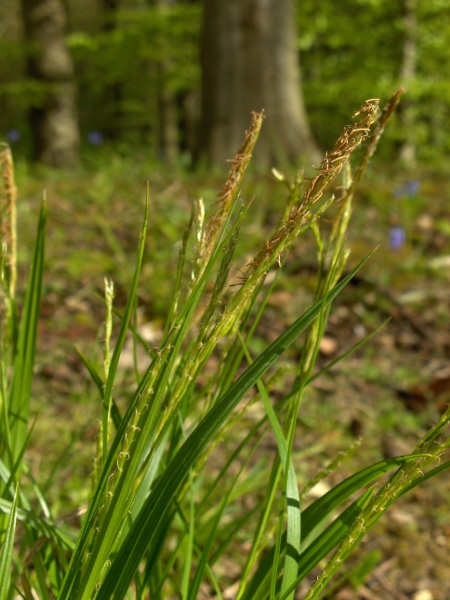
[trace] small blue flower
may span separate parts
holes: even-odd
[[[406,183],[405,188],[405,190],[407,195],[412,196],[417,195],[420,190],[420,181],[416,180],[410,180]]]
[[[21,134],[19,130],[15,129],[12,129],[6,132],[6,138],[10,141],[8,142],[15,143],[21,140]]]
[[[398,251],[404,244],[406,240],[406,234],[405,229],[401,226],[393,226],[390,231],[390,247],[392,251]]]
[[[87,135],[87,139],[90,144],[94,146],[99,146],[103,144],[103,135],[101,132],[97,131],[90,131]]]
[[[393,194],[395,199],[401,198],[406,196],[411,197],[417,195],[420,190],[420,181],[416,180],[409,180],[403,185],[399,186],[395,189]]]

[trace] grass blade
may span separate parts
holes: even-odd
[[[12,558],[14,546],[14,539],[17,515],[17,504],[19,495],[17,486],[13,503],[12,503],[8,521],[6,534],[1,552],[0,563],[0,600],[7,600],[9,596]]]
[[[109,451],[109,455],[103,467],[102,478],[97,484],[96,490],[90,504],[68,569],[58,598],[63,599],[73,597],[72,593],[73,587],[78,578],[84,553],[86,549],[91,530],[101,503],[107,480],[114,462],[114,456],[125,433],[128,422],[134,408],[130,406],[126,416],[120,422],[120,426]],[[103,426],[108,424],[104,421],[109,411],[109,406],[112,401],[112,393],[114,378],[120,356],[120,351],[123,346],[128,326],[131,316],[137,291],[137,284],[144,253],[148,218],[149,199],[147,194],[145,217],[142,228],[134,276],[119,335],[111,360],[108,378],[103,397]],[[91,368],[89,361],[85,363],[95,383],[99,387],[99,379],[95,369]],[[105,434],[105,427],[102,433]]]
[[[361,513],[372,497],[376,489],[374,485],[367,490],[354,502],[337,517],[313,543],[300,555],[300,566],[297,579],[285,593],[281,593],[280,600],[286,600],[295,588],[330,551],[337,546],[348,533],[353,524]]]
[[[327,519],[332,512],[353,494],[383,475],[397,467],[401,466],[409,461],[417,460],[417,456],[409,456],[397,457],[378,462],[354,474],[343,481],[303,510],[302,517],[302,539],[304,540]],[[262,595],[267,586],[274,562],[274,548],[272,548],[263,559],[258,568],[244,594],[241,600],[251,600]],[[286,533],[284,533],[282,541],[282,548],[286,549]]]
[[[296,321],[274,342],[255,361],[219,400],[184,443],[150,494],[115,558],[96,597],[99,600],[106,600],[113,594],[118,599],[124,596],[139,565],[141,558],[151,541],[153,533],[166,512],[201,453],[242,398],[280,356],[314,320],[326,306],[332,302],[371,255],[371,253],[322,299],[317,302]],[[121,565],[115,569],[114,565]]]
[[[284,478],[286,482],[286,489],[282,491],[285,495],[286,505],[287,537],[287,544],[290,549],[286,554],[285,559],[281,592],[283,592],[288,589],[297,576],[298,566],[298,558],[300,553],[301,541],[301,519],[300,500],[297,479],[289,447],[266,390],[261,380],[257,382],[258,389],[262,399],[277,443],[279,455],[284,472]],[[251,365],[251,358],[241,336],[241,341],[247,358]],[[275,557],[275,563],[278,564],[279,555]],[[294,597],[291,593],[290,600]],[[280,526],[281,524],[281,514],[280,516]]]
[[[14,358],[13,372],[9,397],[8,429],[10,441],[10,468],[15,463],[25,441],[28,424],[29,406],[33,376],[35,351],[42,285],[45,250],[45,237],[47,210],[45,201],[42,205],[38,221],[37,234],[31,272],[28,285],[26,298],[20,324],[17,352]]]
[[[112,393],[115,377],[120,357],[128,330],[129,324],[135,303],[137,292],[138,281],[143,259],[145,247],[145,241],[147,232],[149,209],[149,189],[147,193],[144,217],[144,222],[142,228],[137,260],[129,295],[124,313],[115,347],[110,362],[108,375],[105,386],[105,390],[103,400],[103,411],[102,432],[103,438],[102,442],[103,450],[103,458],[105,461],[108,450],[108,418],[111,413]]]

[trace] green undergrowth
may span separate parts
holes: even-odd
[[[12,598],[74,600],[197,598],[291,599],[302,586],[304,599],[320,598],[333,588],[346,561],[387,509],[403,496],[447,468],[449,410],[405,453],[366,465],[344,478],[338,476],[345,459],[350,462],[359,442],[314,434],[332,417],[323,406],[315,405],[310,383],[331,375],[333,368],[368,341],[384,323],[374,323],[370,332],[336,359],[319,367],[318,354],[333,302],[372,258],[372,253],[353,264],[345,243],[355,188],[401,95],[398,91],[380,114],[377,101],[367,101],[355,114],[356,124],[347,126],[312,178],[305,181],[300,173],[291,181],[275,170],[274,174],[287,199],[263,244],[252,230],[252,202],[239,192],[264,116],[255,115],[211,215],[206,215],[203,200],[185,204],[183,216],[166,213],[148,239],[156,208],[148,191],[136,260],[132,265],[114,233],[114,223],[121,224],[121,211],[106,220],[97,207],[107,210],[109,196],[118,191],[102,176],[84,195],[94,239],[104,239],[122,276],[118,287],[105,277],[103,307],[105,324],[101,339],[101,358],[79,343],[79,355],[91,380],[95,397],[73,384],[69,398],[97,413],[95,458],[89,474],[73,468],[66,473],[87,503],[66,520],[55,517],[59,508],[49,491],[68,458],[82,461],[77,435],[65,456],[58,457],[44,482],[30,469],[30,443],[36,423],[30,411],[44,274],[47,203],[41,206],[25,297],[17,293],[16,192],[10,149],[3,150],[1,368],[0,493],[0,600]],[[316,247],[314,276],[288,325],[269,320],[272,294],[280,293],[283,267],[299,236],[311,235]],[[145,339],[140,304],[143,276],[148,286],[161,287],[165,302],[157,342]],[[191,215],[177,246],[178,263],[160,260],[160,248],[186,220],[188,209]],[[380,557],[369,552],[358,567],[353,565],[348,576],[357,587]],[[70,267],[78,274],[89,267],[87,254]],[[349,158],[363,143],[364,151],[352,171]],[[255,334],[260,325],[269,330],[264,346]],[[328,192],[339,174],[343,179],[334,196]],[[117,295],[126,297],[123,308],[116,308]],[[132,360],[124,376],[123,358]],[[55,294],[58,283],[45,283]],[[77,423],[62,423],[72,431]],[[311,493],[322,484],[323,494]],[[320,463],[326,446],[328,460]]]

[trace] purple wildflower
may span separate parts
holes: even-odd
[[[90,131],[87,135],[87,139],[90,144],[94,146],[99,146],[103,144],[103,135],[101,132],[97,131]]]
[[[416,180],[409,180],[403,185],[397,187],[394,191],[394,198],[401,198],[407,196],[411,197],[417,195],[420,190],[420,181]]]
[[[15,129],[11,129],[6,133],[6,137],[10,143],[15,143],[21,140],[21,134],[19,130]]]
[[[392,251],[398,251],[404,244],[406,240],[406,234],[405,229],[401,226],[393,226],[390,231],[390,247]]]
[[[420,181],[416,180],[410,180],[406,183],[405,188],[406,194],[409,196],[413,196],[417,194],[420,190]]]

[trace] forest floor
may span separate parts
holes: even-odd
[[[391,319],[372,340],[313,384],[302,407],[300,441],[307,465],[300,469],[305,478],[311,477],[339,451],[361,436],[362,444],[338,474],[341,478],[373,461],[410,452],[430,423],[434,423],[450,397],[450,190],[447,182],[428,175],[413,178],[380,176],[372,170],[358,192],[348,238],[352,265],[379,244],[379,248],[361,274],[336,300],[321,349],[319,367],[336,358],[387,319]],[[142,325],[157,347],[165,304],[172,285],[180,237],[189,218],[191,199],[202,196],[210,208],[220,187],[220,179],[177,173],[174,180],[167,174],[118,159],[107,168],[85,173],[84,177],[43,173],[31,176],[18,166],[20,279],[24,283],[26,261],[32,249],[36,217],[45,187],[49,210],[47,262],[38,347],[34,410],[39,415],[29,460],[38,481],[48,480],[48,497],[58,517],[85,504],[90,494],[84,483],[90,472],[100,407],[75,347],[101,360],[99,348],[103,336],[104,308],[102,297],[104,275],[115,280],[117,309],[123,308],[131,278],[142,218],[147,178],[150,182],[152,203],[147,258],[142,273],[140,291]],[[403,497],[371,531],[329,597],[338,600],[448,600],[450,596],[450,487],[447,473]],[[307,234],[293,249],[257,334],[264,343],[270,342],[303,311],[312,297],[311,285],[316,263],[313,238]],[[242,189],[244,199],[255,197],[241,255],[244,262],[263,239],[281,211],[285,191],[268,176],[252,176]],[[394,250],[392,236],[400,226],[406,241]],[[238,573],[239,565],[223,565],[231,573]]]

